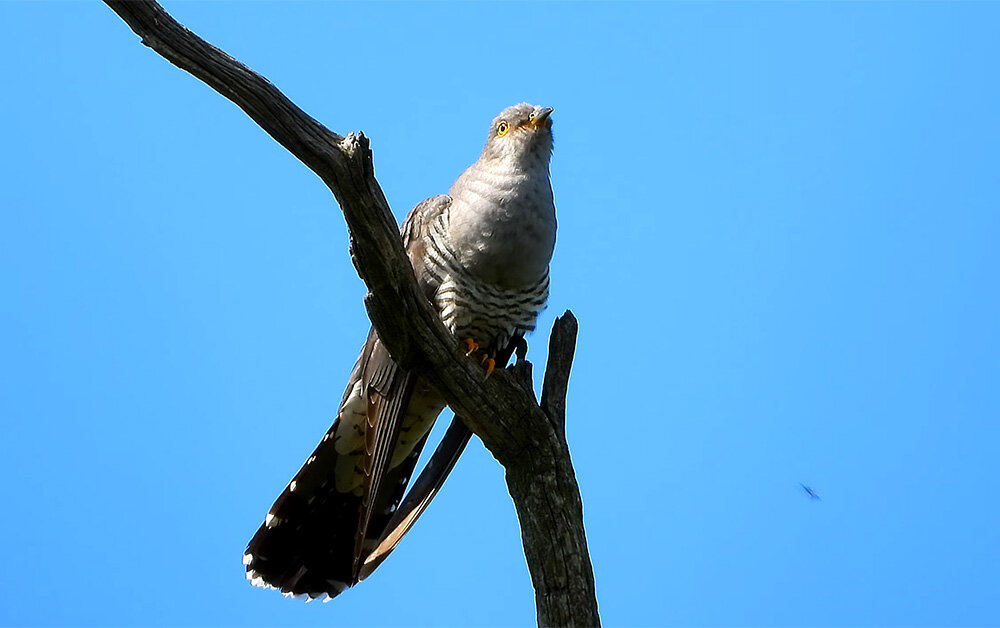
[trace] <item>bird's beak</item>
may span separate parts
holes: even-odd
[[[533,127],[546,127],[550,125],[549,117],[553,110],[551,107],[536,107],[529,117],[529,124]]]

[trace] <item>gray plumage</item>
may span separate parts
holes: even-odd
[[[420,375],[399,369],[372,329],[353,370],[337,418],[312,455],[274,505],[244,554],[248,577],[255,585],[280,589],[287,595],[334,596],[370,573],[412,525],[419,511],[401,523],[392,519],[432,425],[446,403]],[[548,295],[548,269],[555,242],[556,220],[548,167],[552,149],[550,109],[521,104],[506,108],[493,121],[481,157],[454,182],[448,195],[433,196],[414,207],[401,228],[404,244],[421,287],[457,340],[471,339],[490,357],[504,349],[511,340],[532,329]]]

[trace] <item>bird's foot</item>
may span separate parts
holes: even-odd
[[[481,349],[479,344],[475,340],[470,337],[462,340],[462,345],[466,352],[466,356],[471,356],[475,353],[479,362],[486,368],[486,377],[489,377],[495,369],[495,361],[491,356]]]
[[[477,343],[471,338],[465,338],[462,342],[466,349],[466,356],[469,356],[475,352],[479,348],[479,344]]]
[[[495,360],[491,357],[484,353],[480,361],[485,366],[486,370],[486,377],[488,378],[492,373],[495,369]]]

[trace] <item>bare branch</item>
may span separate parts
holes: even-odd
[[[541,407],[552,421],[558,433],[563,436],[565,432],[565,406],[570,372],[575,351],[575,347],[578,330],[578,322],[573,314],[568,311],[561,317],[557,318],[550,336],[548,358],[545,371],[541,400]]]
[[[354,262],[369,291],[365,303],[376,330],[392,355],[406,369],[420,368],[453,409],[479,437],[506,469],[508,485],[521,523],[523,543],[536,595],[538,624],[548,626],[599,626],[593,575],[584,533],[581,498],[565,441],[552,423],[563,424],[566,386],[575,338],[576,322],[570,313],[557,322],[552,340],[560,357],[553,363],[559,375],[546,374],[545,411],[514,374],[500,370],[484,381],[482,370],[460,350],[455,339],[420,292],[385,197],[375,179],[368,142],[363,134],[337,135],[304,113],[265,79],[183,27],[152,0],[104,0],[143,40],[145,44],[175,65],[197,77],[245,111],[262,128],[321,178],[338,200],[350,229]]]

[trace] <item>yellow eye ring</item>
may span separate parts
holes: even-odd
[[[509,125],[506,120],[502,120],[498,125],[497,130],[497,136],[502,137],[508,133],[509,129]]]

